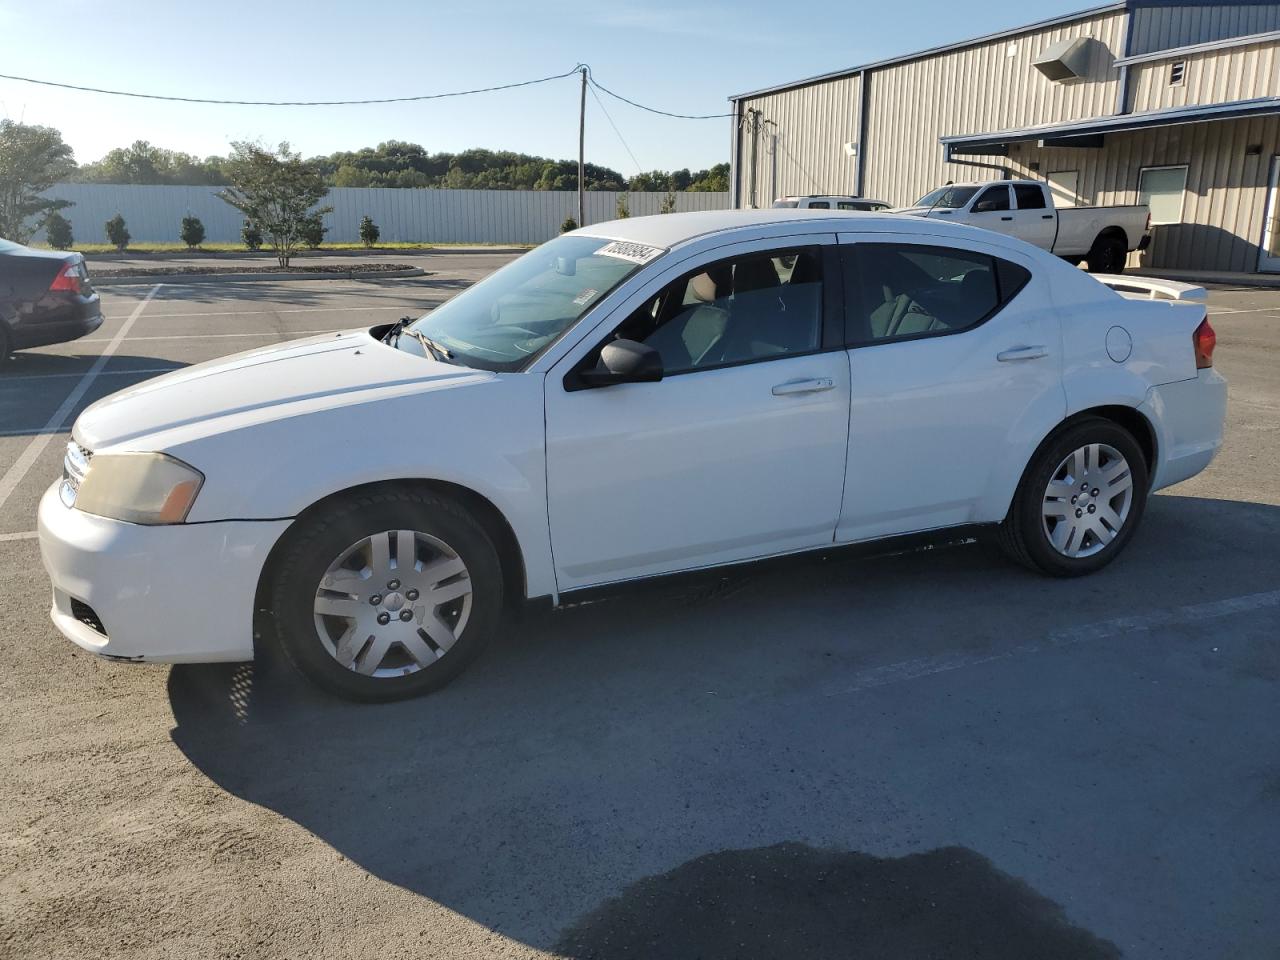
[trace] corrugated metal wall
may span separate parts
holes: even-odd
[[[577,192],[361,188],[333,188],[324,203],[335,208],[325,219],[328,242],[359,242],[358,223],[366,213],[380,226],[382,241],[457,243],[539,243],[557,234],[565,217],[576,216]],[[217,197],[217,187],[86,184],[58,184],[46,194],[75,202],[62,213],[71,221],[75,237],[80,243],[105,242],[104,222],[121,212],[134,241],[178,242],[181,219],[190,213],[200,218],[206,229],[206,242],[239,242],[242,217],[239,212]],[[729,206],[728,193],[680,192],[675,194],[677,211],[724,209]],[[586,199],[588,224],[614,219],[619,192],[587,192]],[[665,193],[631,193],[627,194],[631,215],[658,214]]]
[[[1179,85],[1170,85],[1171,61],[1165,60],[1131,66],[1130,109],[1140,111],[1183,105],[1217,103],[1280,95],[1280,47],[1274,42],[1227,49],[1182,57],[1185,64],[1184,81]]]
[[[1141,7],[1131,11],[1134,19],[1130,55],[1139,55],[1165,49],[1280,29],[1280,4],[1223,4]]]
[[[742,137],[742,206],[767,207],[778,196],[826,193],[851,194],[856,191],[856,159],[845,151],[844,144],[859,141],[859,77],[855,75],[807,87],[770,94],[745,103],[743,108],[761,111],[759,130],[744,122]]]
[[[1125,14],[1116,12],[884,68],[871,74],[866,192],[898,204],[907,204],[943,182],[995,178],[998,172],[944,162],[939,136],[992,131],[1044,123],[1086,118],[1113,112],[1119,95],[1118,74],[1111,63],[1123,48]],[[1072,37],[1093,37],[1086,78],[1065,82],[1051,82],[1032,66],[1032,60],[1052,43]],[[985,158],[985,162],[1002,164],[1001,158]]]
[[[1084,203],[1097,205],[1138,203],[1139,173],[1143,167],[1187,164],[1188,172],[1182,223],[1154,226],[1151,248],[1131,259],[1134,265],[1178,269],[1256,270],[1263,229],[1267,179],[1272,155],[1280,153],[1280,117],[1269,117],[1190,124],[1108,136],[1105,149],[1040,148],[1029,144],[1016,145],[1009,159],[1017,176],[1042,177],[1057,171],[1079,170],[1079,192]],[[1031,162],[1040,164],[1037,173],[1030,169]]]

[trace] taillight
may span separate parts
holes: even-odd
[[[1193,334],[1193,342],[1197,369],[1211,368],[1213,364],[1213,353],[1216,346],[1216,333],[1206,317],[1195,330]]]
[[[79,263],[73,262],[64,265],[57,274],[49,287],[49,291],[62,291],[78,294],[82,293],[82,277]]]

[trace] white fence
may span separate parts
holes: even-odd
[[[366,213],[379,225],[381,241],[457,243],[540,243],[557,234],[565,217],[576,217],[577,192],[371,188],[333,188],[322,203],[335,207],[325,218],[327,242],[359,242],[358,223]],[[77,243],[106,242],[104,223],[118,213],[123,214],[133,241],[178,242],[181,219],[190,214],[199,217],[206,229],[206,242],[239,242],[243,216],[217,196],[218,187],[90,184],[57,184],[46,195],[74,202],[61,212],[71,223]],[[728,193],[676,192],[676,211],[727,209],[730,203]],[[619,192],[587,192],[587,224],[614,219]],[[658,214],[664,193],[628,193],[630,215]]]

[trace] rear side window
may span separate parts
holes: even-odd
[[[1046,206],[1043,189],[1037,185],[1031,184],[1014,185],[1014,190],[1018,209],[1044,209]]]
[[[847,336],[850,347],[956,333],[975,328],[995,313],[1027,284],[1030,272],[1013,263],[977,252],[922,245],[859,243],[842,249],[845,284]]]

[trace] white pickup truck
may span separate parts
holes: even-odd
[[[952,183],[935,189],[909,207],[896,209],[897,213],[960,222],[1014,236],[1077,264],[1084,260],[1091,272],[1116,274],[1122,272],[1129,251],[1144,249],[1150,242],[1150,217],[1147,205],[1071,207],[1056,209],[1047,184],[1033,180],[1009,180],[992,182]]]

